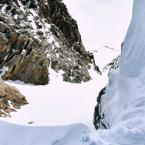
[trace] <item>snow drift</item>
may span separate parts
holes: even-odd
[[[1,121],[0,124],[0,131],[1,129],[0,138],[1,142],[0,143],[2,145],[63,145],[67,144],[72,145],[76,145],[76,143],[80,145],[84,145],[85,142],[87,142],[87,135],[89,132],[88,128],[85,126],[81,124],[72,125],[59,127],[45,127],[47,126],[41,127],[28,127],[22,126],[6,123]]]

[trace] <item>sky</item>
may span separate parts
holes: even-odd
[[[73,17],[75,19],[76,19],[79,26],[79,29],[82,36],[83,42],[83,43],[88,50],[98,50],[107,45],[116,49],[120,49],[120,46],[122,42],[123,41],[128,27],[131,19],[132,5],[132,0],[88,0],[90,1],[82,0],[63,0],[63,1],[67,6],[69,11]]]

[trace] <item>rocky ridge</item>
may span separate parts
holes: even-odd
[[[61,0],[2,0],[0,3],[0,64],[1,70],[6,70],[2,68],[7,68],[7,70],[2,73],[2,79],[7,80],[20,80],[27,83],[32,83],[38,85],[43,85],[48,83],[51,78],[49,78],[50,68],[57,72],[61,72],[63,77],[63,81],[73,82],[77,83],[89,81],[91,78],[89,74],[88,70],[91,64],[95,65],[93,54],[86,51],[83,45],[76,21],[70,16],[65,5],[63,4]]]

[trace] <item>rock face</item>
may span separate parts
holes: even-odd
[[[94,114],[93,123],[96,129],[102,128],[106,128],[106,123],[105,125],[102,121],[104,114],[102,112],[101,101],[102,97],[105,93],[106,88],[103,88],[99,93],[97,100],[97,105],[95,107]]]
[[[102,103],[104,98],[103,99],[104,95],[106,95],[108,93],[110,95],[108,92],[106,92],[106,90],[108,91],[109,90],[108,87],[109,86],[110,87],[109,85],[111,85],[113,86],[111,86],[114,90],[117,90],[118,89],[116,83],[113,84],[115,85],[112,85],[112,79],[111,81],[112,77],[112,71],[117,70],[119,67],[119,62],[120,56],[116,57],[118,58],[111,60],[113,61],[109,63],[104,67],[103,71],[106,70],[110,71],[109,72],[109,77],[111,78],[108,85],[108,86],[105,86],[107,87],[102,88],[102,89],[99,93],[97,99],[97,105],[95,106],[94,113],[93,123],[96,129],[100,129],[101,128],[105,129],[109,128],[109,124],[104,121],[104,112],[103,108],[105,106],[103,106],[104,104]],[[114,82],[118,80],[113,76],[115,81]],[[106,102],[105,102],[106,104],[108,103]]]
[[[13,111],[15,111],[15,109],[17,109],[21,107],[23,105],[27,104],[27,102],[24,96],[14,87],[10,86],[6,84],[1,80],[0,81],[0,117],[4,117],[9,116],[9,113]]]
[[[81,83],[79,82],[91,80],[91,78],[88,72],[89,64],[94,64],[94,59],[93,55],[86,51],[83,45],[76,21],[70,16],[65,5],[63,4],[61,0],[2,0],[0,3],[0,66],[1,68],[5,67],[9,68],[5,72],[2,77],[5,80],[11,79],[12,80],[19,80],[23,81],[27,83],[32,83],[37,85],[41,84],[42,85],[49,83],[49,75],[50,67],[57,72],[61,70],[64,81]]]

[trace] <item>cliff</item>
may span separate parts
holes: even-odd
[[[63,77],[64,81],[79,83],[83,81],[85,82],[90,80],[91,78],[88,71],[89,64],[94,64],[94,59],[93,55],[86,51],[83,45],[76,21],[70,16],[65,5],[63,4],[61,0],[9,0],[2,0],[0,3],[0,67],[3,72],[2,79],[7,80],[20,80],[27,83],[32,83],[38,85],[43,85],[48,83],[51,78],[49,78],[50,68],[57,72],[61,72]],[[6,72],[3,68],[7,68]]]

